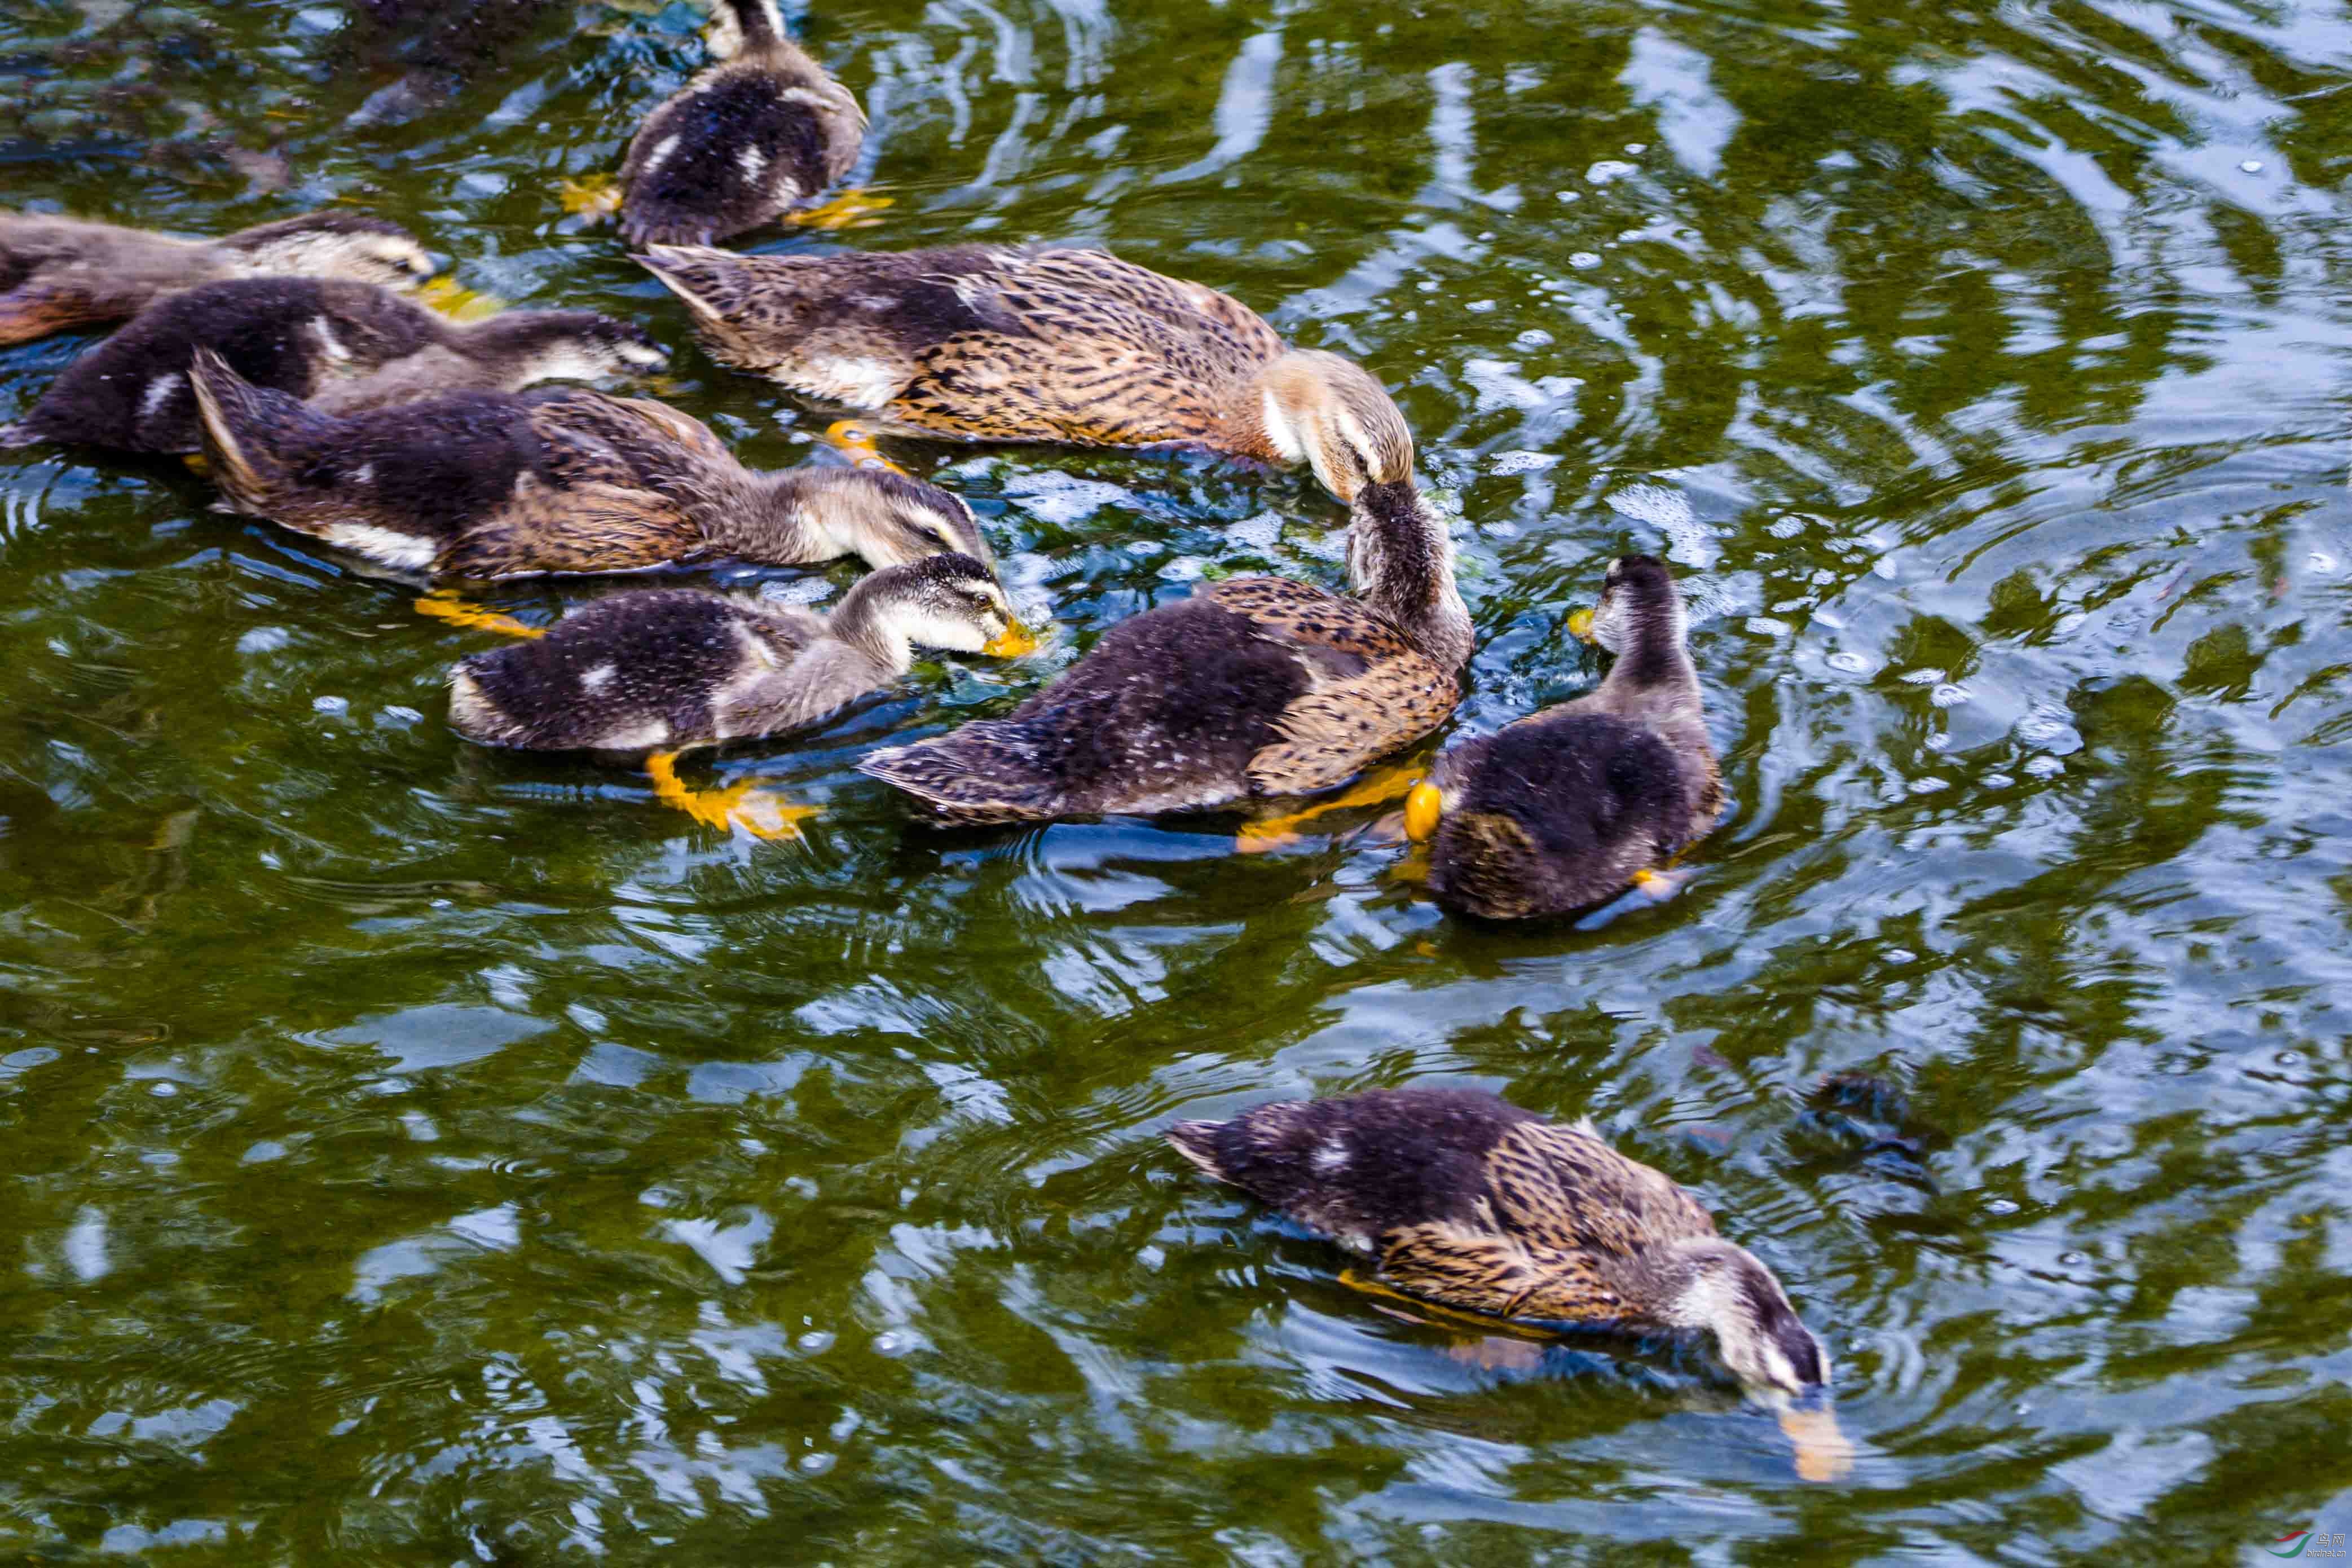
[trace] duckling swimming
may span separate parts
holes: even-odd
[[[869,754],[859,768],[915,796],[949,822],[997,823],[1112,813],[1164,813],[1326,791],[1436,728],[1459,701],[1458,673],[1471,653],[1475,630],[1454,584],[1452,541],[1412,483],[1412,440],[1390,407],[1394,428],[1347,426],[1354,445],[1331,468],[1353,504],[1349,564],[1352,598],[1285,578],[1229,578],[1115,625],[1076,666],[1003,719],[974,721],[943,736]]]
[[[1281,466],[1307,461],[1328,489],[1346,500],[1349,455],[1371,439],[1411,441],[1385,390],[1358,365],[1328,352],[1289,350],[1265,321],[1227,295],[1087,249],[961,246],[908,252],[781,257],[656,245],[636,258],[692,309],[698,331],[711,357],[815,398],[845,405],[896,428],[965,439],[1056,442],[1112,448],[1187,444]]]
[[[203,445],[188,368],[198,349],[212,350],[247,382],[318,403],[326,411],[352,414],[436,393],[468,388],[510,390],[551,378],[592,379],[656,370],[667,363],[667,352],[635,326],[587,310],[511,310],[472,324],[457,323],[373,285],[331,279],[263,278],[208,284],[165,299],[67,366],[19,423],[0,429],[0,447],[57,440],[148,452],[194,452]]]
[[[1165,1135],[1181,1154],[1209,1175],[1244,1189],[1296,1221],[1375,1261],[1380,1279],[1407,1294],[1467,1311],[1545,1323],[1574,1323],[1635,1332],[1710,1333],[1724,1363],[1747,1392],[1780,1412],[1783,1427],[1799,1444],[1799,1472],[1812,1479],[1832,1479],[1851,1466],[1851,1450],[1826,1410],[1791,1409],[1790,1400],[1817,1394],[1832,1381],[1832,1357],[1796,1315],[1777,1277],[1750,1253],[1721,1238],[1708,1212],[1666,1175],[1615,1151],[1588,1121],[1560,1127],[1483,1090],[1407,1089],[1261,1105],[1227,1122],[1178,1121]]]
[[[764,474],[744,468],[703,423],[659,403],[563,387],[524,394],[463,393],[342,418],[243,380],[216,355],[203,351],[194,372],[205,451],[226,510],[268,519],[399,570],[477,578],[630,571],[719,553],[769,564],[808,564],[855,553],[881,567],[947,551],[992,559],[970,511],[954,495],[891,470],[814,468]]]
[[[710,34],[711,53],[719,60],[654,111],[634,139],[624,163],[621,229],[630,243],[710,243],[763,226],[843,180],[856,161],[867,123],[856,98],[789,39],[773,0],[717,0]]]
[[[0,347],[53,333],[128,320],[159,299],[210,282],[255,275],[297,275],[340,279],[398,289],[413,286],[433,276],[433,260],[415,237],[396,224],[362,213],[327,210],[252,227],[209,240],[189,240],[91,220],[0,210]]]
[[[740,789],[712,799],[678,786],[672,763],[680,749],[803,730],[909,671],[915,647],[1013,657],[1033,647],[988,565],[966,554],[943,553],[877,570],[857,582],[828,617],[803,608],[685,589],[641,590],[604,598],[569,614],[542,637],[460,659],[451,671],[451,723],[462,735],[485,744],[542,750],[658,751],[649,763],[663,798],[716,826],[735,819],[767,837],[783,837],[806,808],[750,810]]]
[[[1653,557],[1635,555],[1612,561],[1589,635],[1618,658],[1599,689],[1449,749],[1407,799],[1407,829],[1415,839],[1433,839],[1428,886],[1442,904],[1457,911],[1499,920],[1556,915],[1592,907],[1632,887],[1664,889],[1654,868],[1712,827],[1723,804],[1719,768],[1706,729],[1700,688],[1686,646],[1686,616],[1670,572]]]

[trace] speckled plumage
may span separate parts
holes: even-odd
[[[949,493],[892,472],[821,468],[763,475],[743,468],[701,422],[659,403],[563,387],[524,394],[459,393],[343,419],[244,381],[208,356],[199,361],[205,445],[227,509],[263,517],[404,570],[480,578],[635,570],[719,552],[774,564],[809,563],[856,552],[879,566],[950,550],[988,558],[968,509]]]
[[[1719,1237],[1709,1214],[1665,1174],[1614,1151],[1588,1122],[1559,1127],[1482,1090],[1410,1089],[1259,1106],[1227,1122],[1179,1121],[1167,1139],[1192,1164],[1375,1261],[1381,1278],[1399,1289],[1454,1307],[1507,1318],[1635,1330],[1712,1330],[1734,1373],[1751,1385],[1797,1392],[1829,1381],[1829,1358],[1797,1318],[1769,1269]]]
[[[1442,754],[1432,774],[1444,804],[1431,854],[1429,887],[1441,902],[1458,911],[1500,920],[1570,913],[1606,900],[1711,828],[1721,809],[1720,771],[1705,726],[1700,689],[1685,647],[1679,596],[1667,568],[1651,557],[1633,556],[1612,563],[1595,627],[1619,641],[1620,657],[1597,691],[1524,718],[1493,735],[1461,742]]]
[[[943,736],[869,754],[859,768],[914,795],[948,822],[995,823],[1103,814],[1192,810],[1328,788],[1436,727],[1459,700],[1455,674],[1417,648],[1395,626],[1358,602],[1286,579],[1244,578],[1212,584],[1181,603],[1150,610],[1111,627],[1082,661],[1003,719],[977,721]]]
[[[866,122],[855,97],[785,37],[765,0],[719,0],[732,36],[730,56],[703,72],[654,111],[633,140],[623,167],[622,233],[633,244],[709,244],[765,225],[841,180],[856,161]]]
[[[860,581],[830,616],[756,599],[676,588],[619,594],[571,612],[543,637],[467,657],[451,669],[451,721],[460,733],[483,743],[533,749],[670,750],[804,729],[908,671],[914,643],[977,650],[1012,624],[1011,610],[986,564],[966,555],[941,554],[877,571]]]
[[[91,220],[0,210],[0,346],[130,319],[158,300],[209,282],[256,275],[316,275],[401,288],[431,276],[432,261],[417,239],[398,225],[358,212],[327,211],[267,224],[208,240],[189,240]]]
[[[0,431],[0,446],[58,440],[150,452],[193,452],[203,445],[187,368],[197,349],[212,350],[246,381],[347,414],[463,387],[509,390],[555,376],[591,377],[649,370],[666,363],[666,353],[638,328],[591,311],[515,310],[472,324],[458,324],[374,285],[335,279],[257,278],[206,284],[163,300],[68,366],[18,423]]]

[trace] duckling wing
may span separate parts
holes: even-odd
[[[1291,643],[1319,667],[1323,677],[1285,708],[1277,722],[1280,740],[1254,755],[1247,770],[1254,788],[1265,795],[1308,794],[1336,786],[1378,758],[1408,745],[1441,724],[1459,701],[1459,687],[1453,675],[1422,654],[1386,619],[1356,602],[1286,578],[1232,579],[1209,588],[1206,597],[1249,617],[1263,634]]]
[[[1538,1299],[1542,1317],[1593,1323],[1617,1322],[1628,1315],[1624,1302],[1610,1286],[1593,1258],[1578,1251],[1559,1252],[1530,1246],[1523,1238],[1471,1225],[1439,1220],[1391,1229],[1380,1238],[1379,1269],[1382,1278],[1402,1290],[1453,1306],[1503,1317],[1517,1315]]]
[[[525,394],[533,426],[546,441],[593,453],[614,465],[606,477],[615,483],[635,482],[667,491],[686,484],[709,466],[737,467],[731,454],[702,421],[653,400],[614,397],[583,389],[562,388]]]
[[[1003,439],[1053,438],[1083,445],[1128,446],[1209,439],[1220,434],[1239,388],[1285,349],[1281,340],[1257,314],[1213,289],[1158,274],[1097,250],[1053,249],[1002,254],[997,268],[942,279],[978,321],[944,337],[920,355],[920,371],[900,392],[890,411],[912,425],[972,437]]]
[[[549,574],[589,574],[637,570],[698,554],[707,541],[679,503],[628,480],[617,483],[596,478],[555,485],[527,473],[520,475],[506,502],[442,549],[436,569],[446,574],[488,578]]]

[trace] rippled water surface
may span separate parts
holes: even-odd
[[[762,247],[1078,237],[1235,292],[1299,342],[1359,356],[1398,393],[1456,530],[1482,645],[1456,733],[1483,731],[1598,678],[1560,623],[1629,547],[1677,562],[1733,806],[1678,900],[1568,929],[1473,930],[1434,911],[1355,811],[1283,854],[1235,857],[1230,819],[942,835],[851,769],[862,750],[1008,705],[1115,620],[1227,569],[1336,576],[1338,511],[1308,480],[1202,460],[896,447],[971,500],[1055,647],[1023,664],[939,662],[823,735],[716,760],[824,808],[805,848],[729,842],[658,806],[628,770],[475,752],[446,731],[441,672],[487,638],[413,615],[410,590],[264,527],[219,517],[179,466],[41,449],[0,459],[0,1556],[211,1563],[800,1562],[2234,1561],[2294,1531],[2352,1531],[2352,1133],[2347,847],[2352,16],[2329,0],[1866,5],[1763,0],[1466,6],[858,0],[801,18],[807,44],[873,110],[866,171],[897,198],[878,227]],[[340,200],[411,222],[485,293],[630,313],[681,350],[667,393],[766,466],[803,461],[825,416],[712,366],[614,237],[564,216],[558,184],[612,168],[635,121],[701,61],[691,5],[561,5],[363,27],[334,5],[17,2],[0,12],[0,178],[8,200],[207,233]],[[1690,1351],[1586,1342],[1534,1351],[1412,1321],[1341,1281],[1335,1254],[1181,1170],[1158,1131],[1276,1096],[1430,1081],[1477,1083],[1605,1131],[1693,1187],[1778,1270],[1834,1350],[1857,1468],[1842,1486],[1799,1482],[1781,1434]],[[22,409],[82,339],[0,354],[0,417]],[[597,591],[577,584],[503,595],[527,619]]]

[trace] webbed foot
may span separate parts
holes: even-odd
[[[617,214],[622,205],[624,190],[616,174],[599,171],[578,179],[565,178],[559,180],[558,192],[559,203],[565,213],[591,224],[603,223]]]
[[[1297,828],[1328,813],[1386,803],[1409,795],[1422,781],[1426,766],[1418,763],[1399,763],[1380,767],[1338,795],[1314,802],[1296,811],[1261,818],[1244,826],[1236,836],[1235,851],[1243,854],[1263,853],[1293,846],[1301,841]]]
[[[1783,1408],[1778,1411],[1778,1424],[1795,1449],[1795,1468],[1801,1480],[1825,1483],[1844,1478],[1853,1468],[1855,1451],[1852,1441],[1843,1433],[1832,1410],[1825,1406],[1810,1409]]]
[[[1632,884],[1633,889],[1653,902],[1662,903],[1672,900],[1690,879],[1690,872],[1645,869],[1635,872]]]
[[[858,187],[842,191],[824,203],[786,213],[784,222],[829,231],[879,226],[880,218],[871,216],[895,205],[895,198],[878,194],[876,187]]]
[[[700,823],[727,832],[739,826],[756,837],[772,841],[793,840],[802,837],[799,822],[821,815],[816,807],[793,805],[770,792],[746,783],[714,790],[696,790],[685,784],[676,774],[677,752],[651,753],[645,762],[657,800]]]
[[[443,620],[457,626],[486,630],[520,638],[532,639],[546,636],[544,628],[532,626],[509,615],[471,604],[451,590],[435,589],[415,599],[413,606],[418,615]]]
[[[415,290],[415,298],[422,304],[459,322],[473,322],[499,313],[506,305],[500,298],[466,288],[446,272],[425,283]]]

